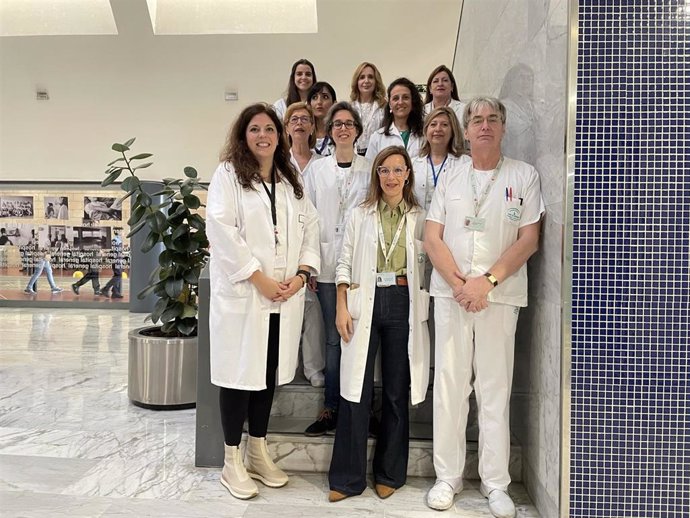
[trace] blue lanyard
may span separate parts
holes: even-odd
[[[319,149],[315,147],[317,154],[321,155],[324,150],[325,150],[329,143],[329,137],[327,136],[325,136],[322,142],[322,145],[320,149]]]
[[[438,179],[439,176],[447,160],[448,156],[447,154],[439,169],[438,173],[437,174],[433,164],[430,154],[428,157],[428,161],[432,169],[432,173],[433,177],[434,187],[436,187]]]

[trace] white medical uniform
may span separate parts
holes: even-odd
[[[375,102],[367,103],[362,103],[358,101],[354,101],[350,104],[356,110],[360,117],[363,127],[362,133],[356,142],[357,152],[360,154],[367,150],[370,139],[374,132],[381,128],[384,114],[384,108]]]
[[[330,156],[335,153],[335,147],[331,138],[327,136],[324,137],[318,138],[317,137],[316,144],[313,149],[316,154],[322,157]]]
[[[273,107],[282,124],[287,108],[286,100],[284,98],[280,98],[273,103]]]
[[[414,191],[418,202],[426,212],[428,211],[436,187],[434,181],[434,171],[429,163],[428,156],[417,156],[412,159],[412,163],[414,174]],[[455,174],[460,164],[466,161],[472,161],[468,155],[462,155],[458,158],[448,153],[448,157],[445,163],[441,164],[440,169],[436,168],[437,182],[440,181],[440,175]]]
[[[452,289],[435,269],[431,275],[431,291],[435,305],[434,450],[434,463],[437,479],[447,482],[456,490],[461,486],[466,452],[465,434],[473,374],[479,421],[479,474],[486,488],[506,490],[510,482],[508,467],[510,449],[509,410],[513,368],[514,340],[519,308],[527,305],[527,268],[524,264],[518,271],[492,289],[488,296],[489,307],[478,313],[468,313],[452,298]],[[443,240],[449,248],[460,271],[467,276],[482,276],[517,239],[519,228],[539,221],[544,210],[538,173],[533,167],[523,162],[505,158],[497,177],[477,216],[485,220],[484,232],[469,230],[465,225],[466,216],[474,216],[473,166],[471,161],[463,162],[456,175],[441,175],[426,219],[444,225]],[[490,179],[491,172],[475,173]]]
[[[417,156],[423,144],[423,138],[410,133],[407,147],[405,145],[399,130],[392,123],[389,128],[390,135],[384,135],[384,128],[380,128],[371,136],[365,157],[372,162],[380,151],[387,147],[394,146],[399,146],[406,147],[408,155],[412,158]]]
[[[460,101],[451,98],[450,104],[446,105],[456,114],[460,127],[463,128],[462,120],[463,118],[463,112],[466,104]],[[439,107],[437,106],[433,106],[433,101],[425,104],[424,107],[424,118],[434,109]]]
[[[318,298],[315,293],[307,289],[305,293],[305,302],[301,341],[301,346],[303,369],[304,375],[309,381],[315,376],[323,378],[323,373],[325,366],[325,358],[322,344],[325,342],[325,332],[321,307]],[[290,160],[302,177],[302,182],[305,171],[316,161],[323,158],[311,149],[311,158],[303,170],[301,170],[291,150],[290,151]]]
[[[206,214],[211,256],[210,266],[211,290],[209,323],[211,356],[211,382],[217,386],[243,390],[262,390],[266,388],[266,365],[270,312],[280,312],[279,359],[276,380],[277,385],[288,383],[294,378],[297,365],[299,341],[306,287],[302,289],[286,301],[277,305],[262,295],[248,278],[259,269],[271,276],[282,273],[280,281],[293,276],[299,265],[308,265],[318,274],[320,263],[318,244],[318,215],[306,195],[297,200],[291,185],[286,180],[276,184],[276,207],[278,226],[278,244],[274,231],[269,197],[260,183],[248,190],[241,187],[232,164],[224,163],[218,166],[209,186]]]

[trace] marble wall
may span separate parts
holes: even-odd
[[[542,516],[551,518],[558,515],[559,490],[561,299],[564,188],[566,175],[565,154],[567,27],[568,0],[484,0],[464,2],[456,55],[453,68],[462,100],[481,94],[493,95],[502,99],[508,110],[504,154],[534,164],[540,173],[546,212],[539,251],[529,262],[530,306],[522,313],[517,337],[512,426],[513,433],[523,447],[523,480]]]

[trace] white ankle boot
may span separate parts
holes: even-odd
[[[225,445],[225,451],[224,464],[221,475],[220,481],[223,486],[226,487],[233,496],[239,499],[250,499],[258,494],[258,488],[255,482],[249,476],[242,461],[240,451],[238,446],[231,446]]]
[[[274,464],[268,453],[265,437],[259,438],[248,436],[246,455],[246,466],[249,476],[260,481],[269,487],[277,488],[286,485],[288,481],[288,476]]]

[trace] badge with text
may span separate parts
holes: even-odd
[[[464,221],[464,225],[466,229],[473,231],[482,232],[485,230],[485,226],[486,220],[483,218],[472,216],[466,216]]]
[[[343,224],[336,224],[335,227],[335,234],[336,236],[340,236],[344,234],[344,231],[345,229]]]
[[[279,269],[288,267],[287,266],[287,262],[286,257],[285,255],[277,255],[275,258],[275,262],[274,267]]]
[[[392,286],[396,284],[396,277],[395,272],[379,272],[376,277],[377,283],[377,287],[387,287]]]

